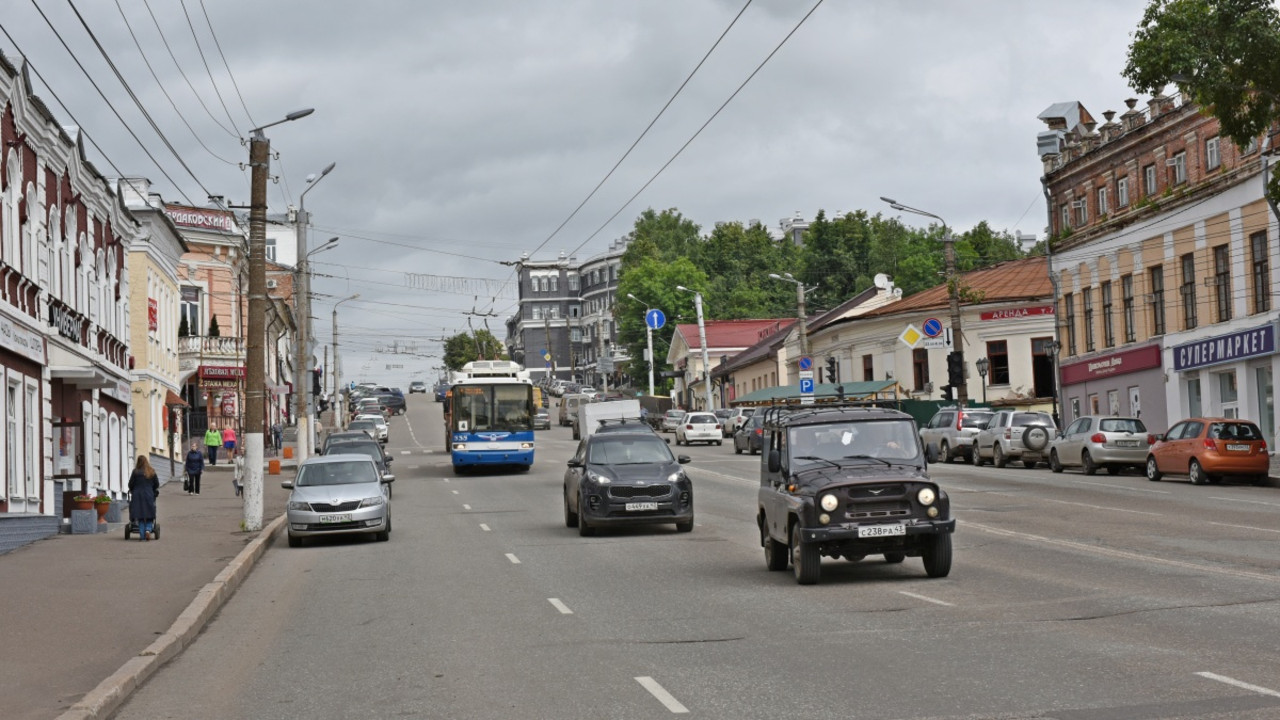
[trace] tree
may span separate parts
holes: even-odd
[[[208,329],[208,337],[220,337],[220,330],[216,315],[212,315]]]
[[[1280,33],[1280,14],[1272,0],[1151,0],[1134,34],[1123,75],[1136,91],[1156,94],[1171,82],[1177,82],[1183,94],[1219,120],[1222,133],[1243,147],[1267,130],[1280,116]],[[1268,191],[1273,201],[1280,200],[1280,175],[1273,175]]]
[[[450,337],[445,341],[444,363],[451,370],[459,372],[466,363],[479,359],[507,359],[503,344],[486,329],[482,329],[474,332],[463,332]]]
[[[653,331],[655,375],[666,367],[665,359],[675,325],[680,322],[693,322],[693,295],[676,290],[680,285],[696,290],[705,289],[709,283],[706,274],[686,258],[679,258],[670,264],[650,257],[635,265],[619,277],[614,314],[618,332],[618,343],[626,348],[631,360],[628,372],[632,378],[647,378],[648,368],[644,358],[647,342],[644,317],[648,308],[660,309],[666,317],[666,324],[662,329]],[[632,300],[628,295],[635,295],[639,300]]]
[[[177,333],[179,337],[186,337],[190,335],[189,323],[187,318],[184,314],[180,321]]]

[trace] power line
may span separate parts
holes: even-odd
[[[234,129],[239,133],[238,127],[233,119],[217,85],[216,80],[210,68],[197,35],[195,27],[184,0],[180,0],[180,4],[187,22],[188,26],[191,30],[194,42],[219,101]]]
[[[356,234],[349,232],[344,232],[338,229],[315,226],[320,232],[334,232],[351,238],[427,252],[440,254],[467,259],[500,264],[499,261],[488,258],[451,252],[391,241]]]
[[[650,179],[634,194],[603,224],[569,254],[574,255],[601,232],[662,174],[724,109],[777,53],[799,29],[825,0],[818,0],[815,4],[780,42],[737,88],[729,97]]]
[[[149,4],[149,0],[142,0],[148,12],[174,65],[202,108],[214,123],[233,138],[239,138],[239,133],[227,128],[212,112],[204,102],[202,94],[197,91],[180,64],[154,12]]]
[[[200,5],[216,47],[226,69],[229,77],[247,117],[252,125],[257,126],[256,122],[249,111],[224,53],[222,49],[215,30],[207,11],[203,0],[200,0]]]

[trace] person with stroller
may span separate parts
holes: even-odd
[[[209,458],[209,465],[216,466],[218,450],[222,443],[221,433],[213,427],[209,427],[206,432],[204,440],[206,446]]]
[[[148,541],[154,531],[156,515],[156,499],[160,485],[157,475],[149,463],[145,455],[140,455],[129,480],[130,504],[130,519],[137,524],[140,541]]]
[[[191,445],[191,449],[185,458],[184,468],[188,477],[187,483],[185,483],[188,494],[200,495],[201,479],[204,466],[204,456],[199,450],[198,441],[192,440]]]

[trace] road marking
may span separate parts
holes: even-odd
[[[416,470],[420,469],[420,466],[414,465],[416,466],[408,466],[408,468],[406,469],[412,470]]]
[[[463,507],[466,510],[471,510],[471,506],[468,504],[464,504]]]
[[[548,601],[562,614],[568,615],[574,612],[566,606],[562,601],[557,598],[549,598]]]
[[[1085,481],[1075,481],[1076,483],[1081,484],[1118,489],[1136,492],[1143,492],[1159,494],[1170,494],[1170,491],[1135,488],[1110,484]]]
[[[403,450],[399,452],[402,455],[410,455],[412,451],[408,450]]]
[[[644,676],[633,678],[644,688],[664,705],[668,710],[674,714],[684,714],[690,711],[680,703],[658,683],[650,677]]]
[[[455,495],[458,495],[459,493],[460,492],[456,490],[452,490],[451,493]]]
[[[955,604],[931,598],[926,596],[904,591],[899,591],[900,594],[920,600],[944,606],[953,607]]]
[[[482,530],[486,532],[490,532],[491,530],[489,526],[486,524],[482,523],[479,525]]]
[[[1209,499],[1237,502],[1253,504],[1257,504],[1276,507],[1280,507],[1280,504],[1262,501],[1233,498],[1210,496]]]
[[[1280,691],[1275,690],[1247,683],[1228,677],[1209,672],[1196,672],[1195,675],[1254,692],[1260,694],[1280,698]]]
[[[443,478],[443,482],[447,483],[451,482],[449,478]]]
[[[1258,531],[1274,533],[1280,533],[1280,530],[1274,529],[1254,527],[1252,526],[1211,522],[1208,524],[1219,526],[1241,529],[1246,529],[1254,531]]]
[[[507,553],[506,556],[512,564],[521,564],[521,562],[515,555],[511,553]]]
[[[1120,512],[1158,516],[1163,515],[1160,513],[1145,511],[1141,511],[1082,503],[1044,498],[1043,501],[1053,502],[1063,504],[1073,505],[1102,510]]]

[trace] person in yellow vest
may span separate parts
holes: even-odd
[[[221,434],[214,428],[211,427],[207,429],[204,439],[204,442],[207,447],[207,451],[209,459],[210,466],[216,465],[218,449],[222,444]]]

